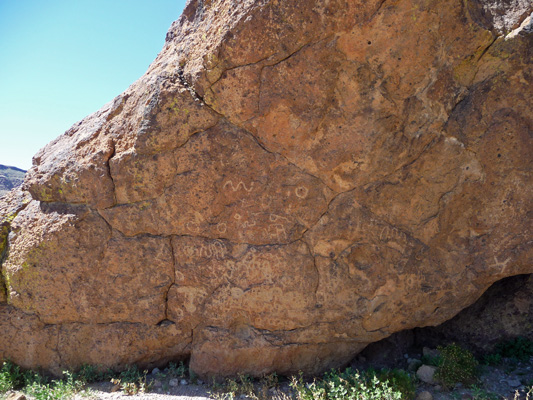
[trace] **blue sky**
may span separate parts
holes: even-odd
[[[31,158],[41,147],[61,134],[77,121],[96,110],[122,92],[145,72],[163,46],[165,35],[172,22],[180,16],[186,0],[0,0],[0,163],[26,169],[31,166]]]

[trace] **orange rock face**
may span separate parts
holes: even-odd
[[[315,373],[345,363],[367,345],[400,330],[443,323],[476,300],[494,282],[506,276],[533,272],[531,237],[533,90],[531,3],[518,0],[503,7],[496,1],[433,1],[279,0],[260,1],[190,0],[181,18],[171,26],[164,49],[144,76],[111,103],[79,123],[39,152],[20,192],[13,192],[1,202],[0,358],[56,372],[88,363],[118,368],[134,363],[148,366],[191,357],[191,368],[202,376],[298,372]]]

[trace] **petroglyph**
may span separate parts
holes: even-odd
[[[263,209],[267,209],[272,205],[274,198],[273,196],[269,195],[264,195],[262,196],[261,197],[261,206]]]
[[[400,246],[405,247],[408,245],[408,238],[406,234],[395,227],[386,225],[381,229],[379,236],[379,240],[382,242],[397,242]]]
[[[504,261],[499,261],[497,256],[494,256],[493,259],[494,259],[494,263],[489,265],[489,267],[494,268],[501,269],[501,272],[504,273],[505,271],[507,266],[511,260],[511,257],[506,258]]]
[[[228,187],[234,192],[235,192],[241,189],[244,190],[249,193],[252,192],[254,186],[254,182],[252,182],[247,188],[247,185],[242,181],[238,181],[240,182],[236,185],[234,184],[232,180],[227,180],[223,186],[223,189],[227,189]]]
[[[309,189],[306,187],[304,186],[300,186],[295,189],[295,193],[297,197],[301,199],[305,199],[307,196],[309,192]]]
[[[256,221],[244,221],[242,225],[243,230],[244,229],[249,227],[253,227],[257,225]]]
[[[215,241],[204,244],[200,244],[193,246],[187,246],[184,251],[185,254],[190,257],[197,257],[210,258],[223,259],[227,254],[227,250],[225,245],[220,241]]]
[[[288,236],[286,231],[284,225],[277,223],[275,224],[271,224],[265,231],[269,239],[273,239],[278,242],[283,242],[287,240]]]
[[[198,223],[193,221],[190,221],[186,223],[186,228],[191,232],[196,234],[200,232],[200,228]]]
[[[283,221],[288,222],[290,222],[291,221],[287,218],[279,215],[273,214],[272,213],[269,215],[269,219],[272,223],[273,222],[283,223]]]
[[[224,222],[217,224],[216,229],[218,233],[223,234],[227,232],[227,224]]]

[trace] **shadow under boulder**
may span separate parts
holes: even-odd
[[[352,365],[359,368],[371,367],[396,367],[407,361],[406,354],[421,353],[423,348],[434,348],[455,342],[479,355],[492,352],[499,343],[518,337],[523,337],[533,341],[533,273],[505,278],[495,283],[473,304],[462,311],[453,318],[440,325],[433,327],[417,328],[396,333],[387,338],[366,347],[353,361]]]

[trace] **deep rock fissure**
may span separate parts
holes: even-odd
[[[116,186],[111,172],[111,168],[110,163],[112,158],[115,156],[116,152],[116,145],[114,141],[111,141],[112,147],[112,151],[110,156],[109,156],[105,162],[106,167],[109,178],[111,180],[113,193],[113,205],[109,207],[111,207],[117,204]],[[121,102],[121,107],[123,106]]]
[[[171,282],[167,289],[165,293],[164,299],[165,305],[165,319],[169,319],[168,312],[168,299],[169,293],[172,288],[172,287],[176,285],[176,276],[177,270],[176,259],[175,250],[172,241],[172,236],[169,236],[168,241],[169,239],[169,246],[171,251],[172,263],[172,277]]]

